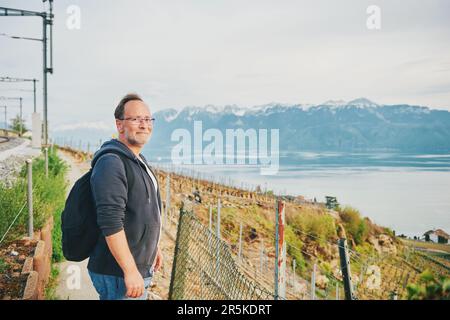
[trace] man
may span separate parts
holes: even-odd
[[[100,296],[100,300],[147,299],[147,289],[151,283],[151,279],[154,273],[158,271],[162,265],[162,256],[159,244],[161,229],[161,202],[158,184],[156,176],[140,152],[151,136],[154,121],[148,107],[137,94],[129,94],[122,98],[115,111],[115,115],[118,138],[105,142],[95,154],[92,163],[93,169],[90,182],[97,213],[97,220],[101,233],[97,244],[89,259],[88,270],[93,284]]]

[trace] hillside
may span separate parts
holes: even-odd
[[[406,298],[408,284],[417,282],[421,273],[427,268],[437,275],[450,275],[450,268],[429,258],[429,254],[411,249],[396,238],[390,230],[373,224],[369,219],[361,217],[358,211],[352,208],[333,210],[326,209],[324,204],[305,201],[302,197],[294,199],[285,196],[286,208],[286,222],[285,235],[287,247],[287,299],[310,299],[311,275],[314,264],[316,264],[316,293],[318,298],[335,299],[337,283],[342,298],[343,292],[337,241],[340,237],[347,237],[350,247],[351,268],[358,299],[389,299],[395,293],[402,299]],[[166,241],[175,240],[179,206],[188,205],[194,207],[194,213],[206,228],[209,224],[209,211],[212,207],[212,232],[216,230],[218,194],[221,200],[221,238],[227,242],[230,250],[238,263],[240,225],[243,225],[241,271],[269,290],[273,291],[275,220],[275,200],[271,195],[219,185],[205,180],[191,178],[171,173],[171,211],[166,226],[170,236]],[[158,169],[158,177],[165,200],[166,172]],[[201,203],[195,202],[195,191],[201,196]],[[292,266],[294,258],[296,266],[295,277]],[[167,292],[157,291],[162,296],[167,298]]]

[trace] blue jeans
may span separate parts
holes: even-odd
[[[147,289],[151,284],[153,274],[153,270],[150,271],[151,276],[144,279],[144,292],[142,296],[137,298],[131,298],[126,296],[126,292],[127,292],[124,280],[124,278],[120,277],[95,273],[88,270],[91,279],[94,286],[96,290],[99,295],[100,300],[147,300],[148,294]]]

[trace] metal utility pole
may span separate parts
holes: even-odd
[[[40,41],[43,43],[43,97],[44,131],[44,146],[47,146],[48,142],[48,131],[47,108],[48,104],[47,93],[47,73],[53,73],[53,57],[52,50],[53,44],[52,29],[54,16],[53,11],[53,0],[42,0],[44,2],[48,1],[50,5],[49,12],[40,12],[17,9],[2,7],[0,7],[0,16],[28,16],[41,17],[43,24],[43,35],[42,39],[29,38],[25,37],[9,36],[13,39],[18,39]],[[47,50],[48,44],[47,34],[48,26],[50,30],[50,67],[48,67],[47,62]]]
[[[34,113],[36,113],[36,82],[39,80],[34,79],[18,78],[4,77],[0,77],[0,82],[33,82],[33,86],[34,104]]]
[[[23,132],[23,125],[22,110],[22,100],[23,100],[21,96],[20,98],[20,124],[19,122],[20,126],[20,137],[22,136]]]
[[[20,108],[20,127],[19,131],[21,137],[22,135],[23,128],[22,121],[23,123],[22,112],[22,102],[23,98],[21,97],[0,97],[0,100],[19,100],[20,102],[19,108]],[[6,118],[6,115],[5,116]]]

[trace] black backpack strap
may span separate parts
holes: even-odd
[[[129,158],[126,157],[126,156],[119,152],[118,152],[111,151],[107,153],[113,153],[119,156],[122,161],[124,165],[127,179],[127,185],[130,186],[134,184],[134,175],[132,174],[132,170],[129,162]],[[130,192],[129,189],[128,192]]]
[[[124,155],[122,153],[111,150],[102,155],[103,156],[107,154],[113,154],[117,155],[121,159],[123,164],[124,164],[127,181],[127,185],[129,186],[134,184],[134,175],[132,174],[132,170],[130,166],[129,159]]]

